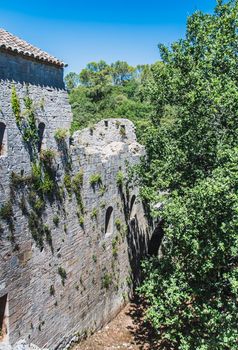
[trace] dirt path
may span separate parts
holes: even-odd
[[[154,350],[158,349],[153,339],[154,338],[153,333],[150,329],[149,325],[144,321],[143,308],[139,303],[131,303],[124,308],[113,321],[112,321],[101,330],[91,336],[86,340],[75,346],[72,350],[111,350],[116,349],[120,350],[124,349],[137,350]]]

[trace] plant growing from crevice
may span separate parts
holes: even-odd
[[[55,290],[54,285],[51,285],[50,288],[50,295],[53,296],[55,295]]]
[[[117,230],[120,232],[122,225],[121,221],[118,217],[115,221],[115,225]]]
[[[119,170],[116,176],[116,183],[120,190],[122,189],[124,182],[124,175],[122,171],[120,170]]]
[[[103,196],[107,189],[105,185],[101,185],[103,186],[100,186],[99,191],[99,195],[102,196]]]
[[[55,151],[52,149],[44,149],[46,150],[41,150],[40,155],[40,159],[46,169],[47,168],[52,169],[53,165],[53,162],[55,158]]]
[[[91,218],[93,219],[97,219],[98,215],[98,209],[96,208],[94,208],[91,214]]]
[[[53,222],[56,227],[58,227],[60,219],[59,219],[58,215],[54,215],[53,218]]]
[[[38,129],[36,123],[35,113],[32,99],[29,97],[28,92],[24,99],[25,110],[24,113],[24,117],[22,120],[21,124],[17,124],[22,134],[23,140],[27,146],[28,150],[29,148],[30,155],[32,159],[36,159],[38,155],[38,150],[39,138]]]
[[[69,134],[69,131],[66,129],[60,128],[58,129],[57,129],[54,135],[55,139],[57,143],[61,143],[62,145],[63,141],[64,143]]]
[[[13,209],[11,201],[8,201],[0,207],[0,218],[5,221],[8,222],[12,220],[13,214]]]
[[[36,243],[39,248],[42,249],[43,247],[43,239],[44,233],[42,227],[39,223],[39,219],[37,215],[34,211],[32,211],[29,213],[28,220],[28,225],[29,229],[31,232],[32,236]]]
[[[79,223],[82,228],[84,227],[84,217],[82,215],[78,215],[79,219]]]
[[[10,200],[8,201],[0,207],[0,219],[1,219],[6,222],[9,228],[11,234],[9,237],[9,238],[12,243],[15,241],[14,236],[15,227],[14,224],[14,216],[12,203]]]
[[[43,210],[45,206],[45,202],[42,200],[43,199],[39,197],[37,198],[36,199],[32,205],[32,207],[38,215],[39,216],[41,216]]]
[[[64,176],[64,185],[67,191],[70,198],[72,197],[72,185],[71,178],[70,174],[66,173]]]
[[[112,254],[114,258],[117,258],[118,256],[118,248],[117,246],[119,239],[117,235],[112,241]]]
[[[43,96],[40,101],[39,106],[42,111],[44,111],[45,105],[45,101]]]
[[[41,185],[41,189],[43,194],[49,196],[53,196],[55,187],[55,184],[53,179],[50,173],[46,172],[43,177],[42,180]]]
[[[62,284],[63,286],[65,285],[65,281],[67,278],[67,274],[65,269],[61,267],[59,267],[58,270],[58,274],[60,275]]]
[[[16,121],[17,125],[19,126],[21,122],[21,112],[20,101],[17,95],[16,89],[14,85],[12,87],[11,100],[11,104],[12,110],[14,114]]]
[[[96,186],[100,187],[102,184],[102,179],[100,174],[98,173],[93,174],[91,175],[89,181],[91,186],[95,191]]]
[[[23,176],[22,174],[18,174],[13,171],[12,170],[10,177],[10,185],[11,189],[17,190],[24,187],[26,185],[31,183],[32,179],[32,177],[30,176]]]
[[[73,177],[72,182],[72,187],[74,192],[77,193],[82,188],[83,182],[83,170],[81,170]]]
[[[80,213],[83,214],[84,212],[84,208],[82,196],[81,192],[83,184],[83,171],[81,170],[73,177],[72,182],[72,189],[75,195],[79,209]]]
[[[19,206],[21,210],[23,215],[28,215],[27,203],[25,198],[24,195],[22,195],[19,203]]]
[[[106,271],[102,277],[102,288],[104,288],[108,290],[110,286],[112,283],[112,274],[111,274],[107,272]]]

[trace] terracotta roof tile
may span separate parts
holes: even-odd
[[[38,48],[37,48],[23,40],[17,37],[3,29],[0,28],[0,48],[10,51],[15,52],[21,55],[31,57],[37,60],[45,62],[51,64],[63,67],[67,65],[63,62],[45,52]]]

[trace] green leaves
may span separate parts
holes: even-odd
[[[148,155],[139,169],[142,187],[141,192],[144,198],[152,203],[157,202],[161,192],[166,193],[163,210],[160,215],[165,223],[165,233],[161,259],[156,258],[150,259],[143,264],[145,279],[140,290],[149,303],[147,315],[157,332],[161,342],[161,349],[198,350],[236,350],[238,337],[237,323],[238,275],[237,269],[238,255],[238,240],[237,236],[238,222],[238,150],[237,146],[238,120],[238,72],[237,59],[238,37],[238,1],[230,1],[225,4],[219,1],[214,14],[209,15],[198,12],[188,19],[186,38],[173,44],[171,49],[160,46],[163,63],[155,64],[151,67],[152,78],[145,88],[155,111],[153,115],[153,126],[144,138]]]

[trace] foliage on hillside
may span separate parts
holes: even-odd
[[[142,196],[152,204],[163,200],[165,205],[158,215],[164,219],[164,241],[162,259],[150,258],[144,264],[145,279],[140,291],[149,302],[148,316],[161,341],[161,349],[198,350],[236,350],[238,342],[238,318],[237,314],[238,286],[238,142],[238,67],[237,63],[238,41],[238,1],[230,1],[226,3],[218,1],[214,14],[210,15],[197,12],[188,19],[186,38],[174,43],[170,49],[160,45],[160,51],[163,62],[152,66],[152,77],[147,83],[146,91],[154,107],[153,126],[145,138],[148,155],[139,169],[142,180]]]
[[[150,72],[149,66],[138,66],[134,68],[128,65],[126,62],[118,61],[110,65],[103,61],[89,63],[79,74],[74,73],[70,73],[65,77],[66,85],[70,93],[70,101],[73,112],[73,121],[71,131],[73,132],[77,130],[88,126],[106,118],[127,118],[133,121],[137,127],[138,137],[142,136],[142,132],[144,128],[150,121],[149,117],[151,113],[151,107],[144,97],[142,81],[145,80]]]

